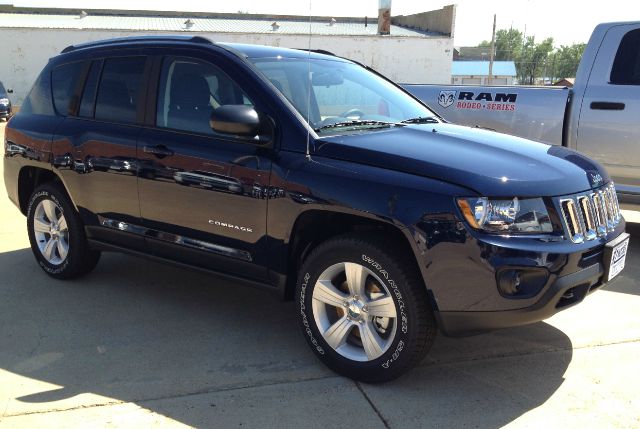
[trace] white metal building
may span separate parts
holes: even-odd
[[[489,74],[489,61],[454,61],[452,65],[451,80],[451,84],[482,85],[487,85]],[[493,71],[492,85],[513,85],[515,77],[517,76],[515,63],[512,61],[494,61],[492,73]]]
[[[66,46],[101,39],[146,34],[197,34],[215,41],[259,44],[306,49],[310,43],[312,49],[322,49],[367,64],[399,83],[449,83],[451,74],[455,6],[448,6],[439,10],[408,16],[393,17],[390,35],[377,35],[377,23],[375,19],[316,17],[274,16],[239,14],[184,13],[175,12],[113,11],[15,8],[11,6],[0,6],[0,78],[6,87],[14,89],[13,103],[19,105],[37,76],[50,57],[57,55]]]

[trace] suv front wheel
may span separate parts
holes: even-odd
[[[403,259],[404,253],[385,242],[383,238],[370,238],[363,236],[347,235],[321,243],[304,261],[297,284],[296,303],[299,309],[299,318],[304,335],[315,354],[329,367],[338,373],[354,379],[369,382],[380,382],[394,379],[420,362],[434,341],[436,330],[433,314],[429,306],[425,289],[415,269]]]
[[[29,238],[32,250],[38,263],[45,272],[54,278],[67,279],[79,277],[91,271],[96,265],[100,257],[100,252],[91,250],[88,245],[82,222],[66,194],[57,186],[53,184],[46,184],[37,188],[32,195],[29,202],[27,214],[27,224]]]

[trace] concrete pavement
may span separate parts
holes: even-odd
[[[49,279],[35,263],[28,244],[24,217],[10,204],[0,184],[0,427],[200,427],[319,428],[352,426],[401,428],[414,427],[456,428],[537,427],[640,427],[640,374],[637,370],[640,350],[640,224],[629,227],[633,235],[625,272],[611,286],[588,297],[583,303],[541,323],[463,339],[439,338],[423,364],[399,380],[382,385],[365,385],[334,375],[314,358],[297,328],[293,303],[283,303],[269,293],[201,274],[119,254],[105,254],[95,271],[80,281],[62,282]]]

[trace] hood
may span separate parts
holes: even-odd
[[[485,130],[448,124],[422,124],[378,130],[371,130],[356,134],[322,137],[316,144],[316,155],[362,163],[437,179],[469,188],[484,196],[503,197],[523,197],[556,196],[576,193],[599,187],[609,179],[607,173],[598,163],[576,152],[563,147],[549,145]]]

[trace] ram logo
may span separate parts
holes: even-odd
[[[453,104],[454,103],[457,91],[453,91],[443,90],[444,91],[440,91],[440,93],[438,97],[438,104],[445,108],[447,108]]]

